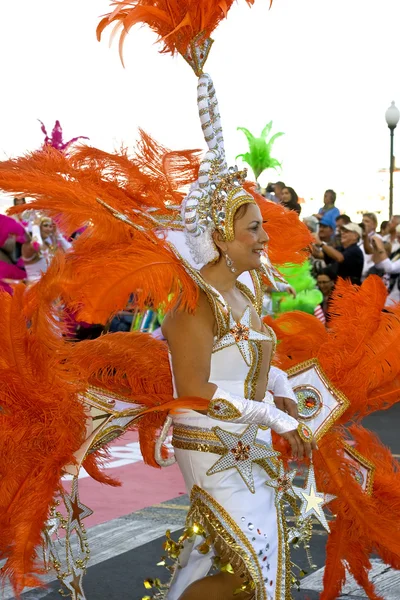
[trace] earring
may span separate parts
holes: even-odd
[[[234,264],[232,260],[228,255],[227,253],[223,256],[225,256],[226,263],[228,268],[229,268],[232,273],[236,273],[237,271],[237,270],[234,266]]]

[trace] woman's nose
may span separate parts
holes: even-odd
[[[265,244],[269,242],[269,237],[267,233],[263,227],[262,229],[261,237],[260,241]]]

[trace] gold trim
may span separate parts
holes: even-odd
[[[183,440],[177,439],[173,437],[172,440],[172,445],[174,448],[186,450],[196,451],[217,454],[222,456],[226,453],[226,449],[218,446],[214,446],[210,444],[199,442],[191,442]]]
[[[187,527],[192,522],[200,523],[206,530],[211,539],[216,552],[220,557],[222,562],[231,564],[235,574],[245,576],[254,583],[255,597],[259,600],[267,600],[264,580],[257,555],[250,542],[238,525],[214,498],[198,486],[194,485],[190,494],[191,507],[188,514],[186,523]],[[226,523],[231,532],[227,530],[222,521]]]
[[[313,440],[313,433],[311,429],[306,425],[303,423],[299,423],[297,430],[298,434],[302,441],[309,443]]]
[[[210,401],[208,411],[208,415],[209,417],[224,421],[230,421],[238,418],[241,416],[241,412],[230,402],[222,398],[217,398]],[[218,411],[218,405],[221,405],[222,409],[222,413]]]
[[[250,274],[253,284],[255,292],[254,291],[255,303],[255,307],[260,317],[262,316],[263,294],[263,286],[261,274],[258,270],[250,270]]]
[[[314,439],[318,442],[338,419],[343,415],[350,406],[350,402],[346,396],[330,382],[317,359],[310,359],[291,368],[286,372],[289,378],[304,372],[312,368],[314,368],[328,392],[332,394],[338,402],[338,406],[332,410],[330,414],[320,427],[314,433]]]
[[[323,398],[321,393],[318,389],[311,385],[307,384],[302,384],[293,388],[293,391],[297,398],[297,393],[304,391],[311,390],[316,393],[320,403],[320,407],[316,410],[314,414],[306,415],[299,413],[300,418],[305,421],[310,420],[315,418],[319,415],[323,408]],[[298,400],[298,406],[299,404],[301,400]]]
[[[196,440],[205,440],[219,444],[220,440],[213,431],[209,430],[204,430],[200,428],[189,428],[188,426],[184,426],[174,425],[173,430],[173,436]]]
[[[357,450],[349,444],[345,442],[343,445],[344,451],[348,453],[353,459],[360,463],[363,467],[367,469],[367,476],[366,487],[365,492],[371,496],[373,492],[374,476],[375,476],[376,466],[366,458]]]
[[[256,204],[256,203],[253,197],[248,195],[246,191],[242,188],[234,188],[233,193],[242,192],[237,198],[232,200],[228,197],[225,207],[225,219],[224,232],[226,241],[230,242],[234,240],[234,216],[237,211],[242,205],[249,204]]]

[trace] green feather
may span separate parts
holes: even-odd
[[[283,132],[278,132],[267,139],[271,132],[273,123],[271,120],[264,128],[261,133],[260,137],[255,137],[247,128],[239,127],[236,129],[243,132],[246,136],[249,147],[249,151],[239,155],[235,158],[240,158],[250,166],[254,173],[256,181],[264,170],[266,170],[271,168],[276,170],[281,167],[281,163],[277,159],[272,157],[271,154],[272,147],[276,139],[284,135]]]
[[[275,314],[279,314],[290,311],[297,310],[313,314],[316,306],[323,301],[323,295],[316,287],[316,282],[311,273],[311,265],[307,259],[302,265],[286,265],[278,268],[288,283],[297,291],[297,297],[294,299],[286,293],[272,293],[273,305],[273,310]]]

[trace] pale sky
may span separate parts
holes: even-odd
[[[393,99],[400,108],[399,42],[400,0],[275,0],[270,11],[268,0],[257,0],[250,10],[244,0],[231,8],[228,19],[214,34],[215,42],[205,70],[213,76],[219,100],[229,161],[247,149],[245,138],[235,127],[244,126],[257,134],[269,120],[273,120],[274,130],[286,132],[276,143],[274,155],[283,162],[282,174],[267,173],[260,183],[282,179],[308,201],[304,214],[312,212],[321,202],[324,189],[333,187],[339,195],[338,207],[353,216],[358,209],[381,210],[382,218],[387,201],[379,200],[379,195],[387,194],[388,175],[378,175],[378,170],[389,165],[389,132],[383,115]],[[132,30],[125,48],[126,69],[119,62],[117,43],[109,48],[107,32],[101,43],[96,42],[95,29],[100,16],[109,10],[107,0],[20,0],[4,3],[1,10],[0,43],[2,86],[0,121],[0,158],[13,157],[39,148],[43,139],[37,119],[43,120],[50,131],[56,119],[61,121],[66,139],[79,135],[87,135],[92,145],[108,150],[135,143],[137,128],[141,126],[162,143],[174,149],[204,147],[196,110],[196,77],[183,59],[158,54],[154,33],[138,28]],[[394,140],[400,167],[400,124]],[[400,212],[400,176],[397,185],[397,207]],[[11,203],[3,197],[0,209]]]

